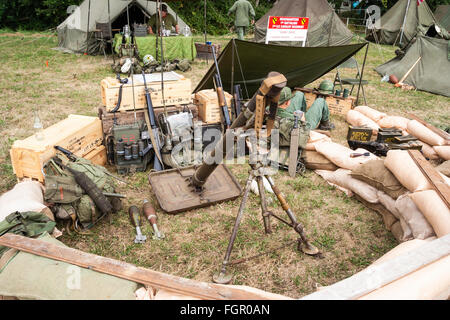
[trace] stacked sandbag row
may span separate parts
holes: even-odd
[[[358,106],[351,110],[347,114],[346,119],[348,123],[354,126],[364,126],[372,129],[373,133],[376,134],[380,128],[396,128],[402,130],[404,136],[409,134],[419,139],[423,145],[422,152],[428,159],[433,160],[441,159],[446,160],[450,160],[450,142],[441,137],[416,120],[410,120],[404,117],[398,116],[390,116],[385,113],[380,112],[367,106]]]

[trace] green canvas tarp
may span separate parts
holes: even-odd
[[[306,46],[312,47],[323,46],[332,46],[349,44],[353,36],[352,32],[344,24],[330,6],[326,0],[279,0],[277,4],[255,23],[255,34],[254,41],[260,43],[265,43],[268,21],[269,16],[277,16],[308,17],[310,20]],[[269,43],[290,46],[301,46],[302,42],[271,42]]]
[[[293,87],[297,86],[302,87],[319,78],[333,69],[362,49],[367,43],[362,43],[342,46],[324,47],[290,47],[275,45],[268,45],[234,39],[228,43],[218,58],[218,62],[224,90],[231,90],[232,85],[240,84],[243,92],[244,97],[251,98],[267,75],[271,71],[276,71],[285,75],[288,80],[288,86]],[[194,92],[206,89],[214,88],[213,81],[213,77],[215,73],[214,64],[199,83]]]
[[[96,23],[109,23],[110,18],[114,30],[115,26],[121,30],[126,23],[127,4],[130,15],[130,24],[137,23],[141,24],[148,20],[148,18],[156,12],[156,1],[132,0],[127,1],[121,0],[84,0],[72,13],[68,18],[57,27],[58,39],[58,49],[65,52],[82,53],[86,52],[86,40],[89,39],[89,54],[94,54],[99,53],[99,43],[95,38]],[[168,5],[168,12],[177,18],[178,24],[182,31],[187,25]],[[121,24],[116,26],[114,24],[120,17],[125,18]],[[139,18],[134,15],[139,12]],[[89,37],[86,36],[89,31]]]
[[[450,32],[450,5],[439,5],[436,9],[434,15],[436,19],[443,28]]]
[[[380,66],[375,69],[380,75],[394,75],[400,80],[421,56],[420,61],[403,82],[413,86],[420,90],[442,95],[450,97],[450,83],[449,79],[450,71],[450,41],[447,39],[427,37],[423,35],[419,35],[406,47],[408,48],[404,55],[395,58]]]
[[[419,5],[417,5],[417,0],[398,0],[396,4],[381,17],[375,24],[379,28],[373,29],[377,39],[375,39],[372,32],[368,33],[367,40],[372,41],[377,41],[382,44],[391,44],[401,46],[411,41],[417,33],[418,27],[422,27],[426,28],[436,23],[436,21],[431,10],[425,0]],[[402,29],[403,31],[402,44],[399,43],[400,41]]]

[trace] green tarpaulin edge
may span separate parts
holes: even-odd
[[[236,39],[232,39],[227,45],[217,59],[224,89],[231,92],[232,78],[234,73],[234,85],[240,84],[245,98],[251,98],[270,71],[276,71],[285,75],[288,80],[288,87],[302,87],[314,81],[335,68],[370,43],[367,42],[349,45],[326,47],[291,47],[275,45],[268,45]],[[194,94],[201,90],[214,88],[213,79],[215,68],[214,63],[194,90]]]

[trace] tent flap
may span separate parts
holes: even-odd
[[[285,75],[288,80],[289,87],[304,86],[319,78],[323,75],[327,73],[362,49],[368,43],[362,43],[342,46],[324,47],[290,47],[274,45],[268,45],[234,39],[233,38],[224,49],[218,59],[219,67],[224,89],[231,90],[232,82],[232,70],[234,70],[234,79],[233,84],[240,84],[245,98],[251,98],[267,75],[271,71],[276,71]],[[212,66],[198,85],[194,91],[195,92],[205,89],[213,88],[213,76],[215,72],[214,66]]]

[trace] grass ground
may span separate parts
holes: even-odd
[[[290,179],[286,172],[279,172],[274,178],[313,242],[323,253],[324,259],[313,258],[297,252],[294,245],[228,269],[234,274],[234,283],[247,285],[297,298],[313,292],[319,286],[329,285],[350,276],[366,267],[397,244],[391,233],[385,229],[381,217],[354,199],[331,187],[309,170],[306,175]],[[111,74],[110,61],[101,56],[89,56],[65,54],[51,49],[57,46],[57,39],[53,34],[31,33],[20,34],[3,31],[0,35],[0,55],[2,59],[0,73],[0,193],[9,189],[17,182],[10,163],[9,150],[15,140],[32,135],[33,111],[38,110],[45,128],[73,113],[95,116],[101,103],[100,81]],[[217,271],[223,258],[240,201],[238,200],[175,215],[159,214],[159,224],[167,238],[163,241],[148,241],[140,246],[133,243],[134,233],[125,210],[113,216],[111,222],[103,221],[93,228],[90,235],[74,236],[65,235],[60,239],[68,245],[88,252],[122,260],[155,270],[203,281],[210,281],[213,273]],[[446,126],[450,121],[450,99],[423,92],[403,91],[381,81],[374,67],[393,57],[395,47],[370,45],[364,76],[369,82],[366,93],[369,106],[393,115],[406,115],[410,110],[436,126]],[[238,235],[233,253],[233,258],[247,257],[276,248],[281,244],[295,239],[295,233],[289,228],[274,221],[274,233],[264,235],[257,196],[251,195]],[[119,186],[119,191],[128,195],[123,207],[133,204],[140,205],[146,197],[158,208],[147,181],[147,172],[127,177],[130,187]],[[192,70],[184,74],[191,79],[195,87],[209,67],[205,62],[195,61]],[[332,132],[333,140],[345,144],[346,127],[344,119],[336,116],[331,119],[338,128]],[[244,186],[248,169],[245,165],[229,166],[240,184]],[[224,37],[209,37],[213,42],[225,45],[232,36]],[[316,86],[323,79],[334,79],[333,71],[309,86]],[[274,210],[281,214],[282,210],[272,198]],[[359,52],[356,57],[361,66],[364,52]],[[149,236],[151,228],[146,224],[142,230]]]

